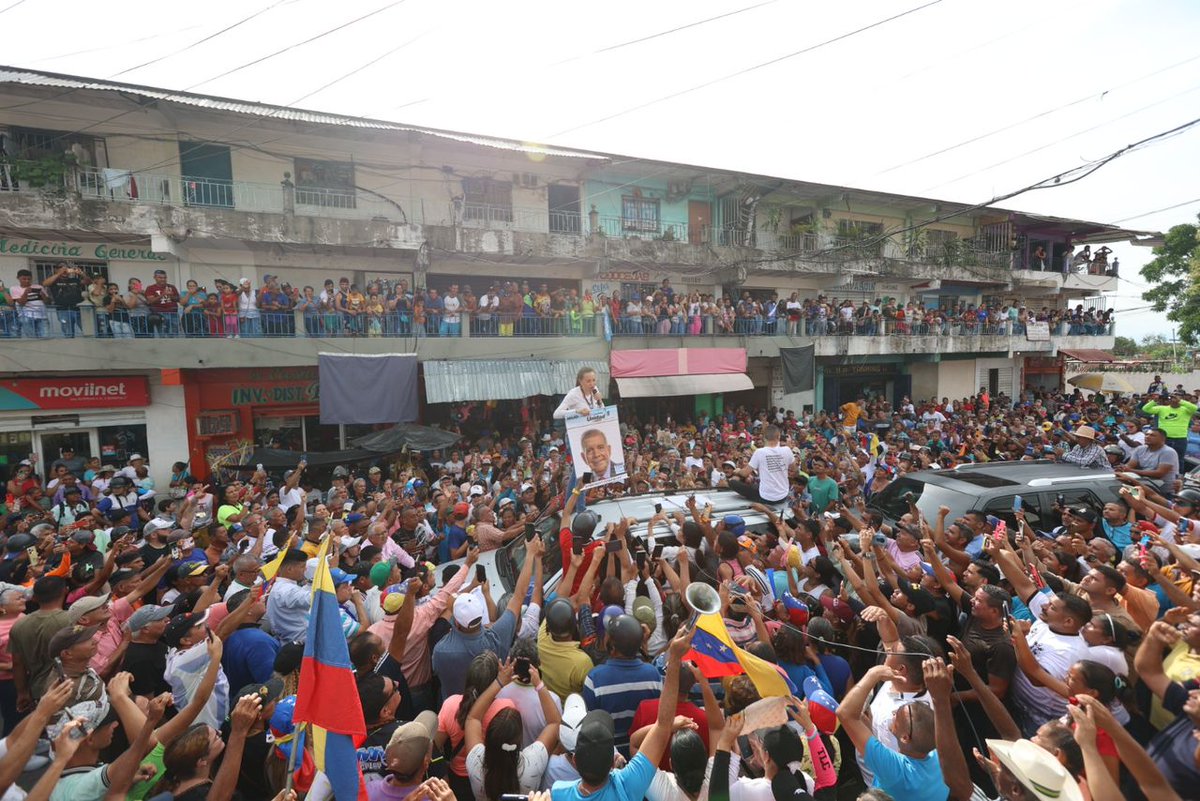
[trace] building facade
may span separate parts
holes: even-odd
[[[30,452],[49,463],[66,442],[108,461],[145,451],[158,481],[180,460],[204,476],[208,463],[246,441],[316,451],[342,447],[359,432],[318,423],[316,365],[319,351],[418,354],[426,404],[520,398],[533,385],[560,392],[581,363],[607,366],[614,350],[739,347],[746,363],[741,379],[657,383],[677,412],[744,404],[830,409],[856,396],[963,397],[985,386],[1015,396],[1028,382],[1042,385],[1061,349],[1112,347],[1112,328],[1100,318],[1104,293],[1117,289],[1115,242],[1153,243],[1151,235],[1095,223],[574,150],[24,70],[1,69],[0,79],[0,277],[8,288],[0,314],[5,341],[0,433],[9,465]],[[221,313],[201,325],[135,307],[119,313],[89,302],[47,309],[40,327],[12,297],[19,270],[30,270],[34,285],[50,280],[63,262],[126,293],[134,280],[148,288],[158,269],[183,293],[191,280],[207,295],[222,281],[298,292],[285,306],[346,279],[364,292],[362,317],[263,307],[246,336]],[[422,331],[414,308],[385,304],[416,289],[458,298],[510,291],[557,298],[540,315],[519,308],[508,324],[499,313],[426,313]],[[811,391],[785,394],[779,351],[813,344],[817,376]],[[676,300],[679,316],[628,309],[666,286]],[[807,313],[790,325],[784,304],[791,298],[830,305],[829,319]],[[725,318],[724,300],[761,304],[757,319]],[[1080,303],[1090,312],[1087,325],[1056,315]],[[615,396],[634,400],[637,391],[608,373]],[[470,360],[471,380],[455,379],[453,364]],[[525,382],[509,380],[517,364],[530,373]],[[372,315],[374,286],[385,311]],[[1054,313],[1048,324],[1034,320],[1043,309]]]

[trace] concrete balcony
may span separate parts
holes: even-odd
[[[1066,275],[1056,272],[1025,270],[1013,270],[1010,274],[1013,289],[1018,291],[1025,290],[1041,290],[1049,294],[1067,293],[1074,295],[1090,295],[1117,291],[1119,282],[1117,276],[1107,275],[1095,275],[1084,273],[1073,273]]]
[[[92,305],[77,307],[82,334],[66,338],[57,310],[51,310],[43,326],[22,325],[10,309],[0,309],[0,340],[11,360],[27,370],[62,372],[90,372],[99,364],[130,363],[149,369],[193,368],[218,369],[250,366],[315,365],[320,351],[369,354],[416,353],[421,360],[470,359],[560,358],[567,350],[577,359],[606,360],[612,349],[744,347],[750,357],[778,357],[781,348],[815,344],[817,357],[841,357],[992,353],[1056,354],[1059,349],[1109,349],[1115,342],[1111,333],[1071,336],[1061,329],[1038,341],[997,329],[975,333],[952,325],[936,333],[913,333],[901,330],[858,334],[787,335],[784,325],[777,332],[764,327],[714,335],[710,323],[700,335],[659,333],[657,328],[595,318],[522,318],[508,323],[496,318],[471,321],[464,313],[457,324],[448,324],[432,315],[422,332],[406,318],[393,314],[376,321],[305,316],[303,312],[264,314],[253,331],[240,331],[238,337],[184,320],[112,319],[95,315]]]
[[[114,170],[78,170],[67,174],[64,187],[23,188],[9,181],[0,192],[0,227],[19,230],[89,231],[108,236],[148,237],[165,234],[176,239],[223,239],[269,243],[416,249],[425,241],[422,226],[410,221],[402,208],[390,200],[361,193],[332,193],[298,189],[286,180],[278,184],[192,180],[164,174],[131,173]]]

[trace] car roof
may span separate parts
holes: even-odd
[[[975,493],[988,489],[1028,487],[1035,491],[1061,485],[1109,480],[1118,481],[1113,471],[1087,469],[1048,460],[1036,460],[962,465],[949,470],[929,470],[910,473],[906,477],[964,492]]]
[[[616,524],[625,518],[634,518],[640,524],[632,528],[637,533],[644,533],[645,524],[655,513],[655,503],[661,503],[664,511],[671,517],[677,510],[690,520],[687,504],[688,496],[695,495],[698,510],[703,511],[707,502],[712,504],[711,518],[714,524],[726,515],[740,515],[748,526],[765,522],[768,516],[750,509],[751,501],[731,490],[698,489],[694,492],[673,491],[652,493],[622,498],[614,498],[588,503],[587,509],[596,513],[602,519],[597,531],[606,523]]]

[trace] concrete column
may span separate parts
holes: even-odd
[[[97,327],[96,308],[91,302],[81,302],[77,307],[80,313],[82,336],[95,338],[98,334]]]

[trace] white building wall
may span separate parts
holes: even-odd
[[[188,421],[185,409],[184,386],[166,386],[162,384],[161,373],[155,373],[149,377],[151,402],[145,409],[150,474],[156,483],[158,494],[164,494],[171,477],[171,468],[174,461],[188,461]]]

